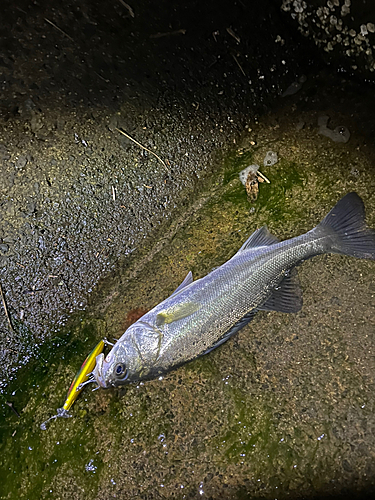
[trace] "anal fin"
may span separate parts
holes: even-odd
[[[263,305],[258,308],[260,310],[284,312],[285,313],[294,313],[299,311],[302,307],[303,300],[302,297],[302,292],[300,286],[296,269],[292,269],[287,274],[278,287],[273,290],[272,294]]]

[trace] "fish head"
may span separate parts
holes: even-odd
[[[138,373],[139,369],[137,362],[138,357],[136,351],[131,343],[118,342],[111,350],[104,359],[104,354],[99,354],[96,358],[96,365],[94,370],[92,373],[98,385],[103,388],[117,387],[134,380],[134,376]]]

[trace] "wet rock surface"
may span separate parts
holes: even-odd
[[[39,426],[62,405],[68,385],[85,356],[102,336],[118,338],[127,326],[173,291],[190,269],[197,279],[228,259],[255,229],[267,223],[272,233],[283,239],[302,233],[316,225],[343,194],[355,190],[364,198],[369,226],[375,227],[373,145],[360,131],[354,118],[339,112],[336,98],[321,89],[320,96],[306,103],[306,94],[262,118],[247,131],[200,197],[175,219],[161,237],[133,253],[122,267],[102,281],[92,296],[94,300],[69,330],[66,340],[59,338],[34,366],[34,372],[19,373],[15,392],[6,396],[22,417],[18,418],[6,404],[2,429],[1,475],[9,499],[15,490],[20,498],[119,498],[316,498],[324,495],[336,498],[362,498],[375,492],[374,449],[374,306],[374,263],[337,255],[321,256],[305,263],[298,269],[305,305],[298,314],[259,313],[250,325],[214,352],[159,379],[116,389],[83,392],[72,409],[73,418],[50,422],[45,432]],[[250,205],[238,174],[247,164],[261,163],[271,145],[278,153],[278,163],[262,169],[271,182],[260,186],[258,199]],[[353,133],[348,143],[336,143],[318,133],[317,117],[325,111],[334,123],[345,123]],[[302,119],[306,125],[296,134],[295,125]],[[367,131],[365,115],[361,115],[363,128]]]
[[[283,0],[280,2],[282,11],[286,14],[285,19],[293,25],[302,35],[308,39],[320,50],[322,57],[334,67],[357,76],[373,80],[375,69],[375,3],[364,0],[328,0],[323,2],[319,0],[314,0],[307,2],[303,0]]]
[[[375,291],[374,263],[337,256],[321,256],[298,268],[305,302],[299,314],[259,313],[251,324],[216,351],[159,379],[114,390],[84,391],[72,408],[73,418],[53,420],[44,432],[39,425],[61,407],[74,374],[96,343],[104,336],[118,338],[129,324],[172,292],[190,269],[196,279],[230,258],[254,230],[266,223],[273,233],[284,240],[314,227],[341,196],[354,189],[365,200],[368,224],[375,228],[373,95],[370,88],[305,67],[309,58],[298,64],[299,44],[289,44],[288,31],[267,16],[249,33],[243,2],[218,10],[211,4],[152,8],[148,4],[132,5],[134,19],[126,4],[73,3],[61,11],[47,4],[25,2],[7,5],[8,30],[3,27],[2,63],[7,73],[1,92],[1,208],[0,241],[1,283],[14,331],[10,330],[3,308],[1,317],[3,386],[0,423],[0,496],[5,498],[142,499],[177,498],[279,498],[362,497],[375,493],[374,295]],[[249,164],[258,164],[271,183],[260,183],[257,200],[250,204],[238,174]],[[332,130],[343,125],[351,132],[347,144],[319,135],[318,117],[329,116]],[[155,157],[116,131],[121,128],[164,160],[170,172]],[[297,92],[280,96],[301,74],[307,75]],[[277,152],[278,163],[264,166],[264,159],[269,151]],[[21,359],[31,362],[12,379],[12,370]],[[250,7],[253,18],[263,12]]]
[[[159,3],[157,8],[144,1],[132,7],[120,2],[67,2],[63,10],[46,2],[19,1],[15,4],[7,0],[2,4],[0,65],[2,77],[0,92],[0,169],[0,258],[1,280],[8,309],[14,328],[27,332],[27,339],[9,330],[5,315],[0,316],[2,334],[1,367],[7,374],[35,355],[37,346],[60,330],[73,312],[85,308],[91,291],[102,277],[117,263],[142,245],[145,237],[169,223],[172,214],[181,212],[202,188],[209,173],[215,171],[218,160],[247,122],[278,94],[292,64],[298,68],[297,55],[300,49],[291,41],[287,49],[274,42],[279,10],[270,3],[260,7],[241,4],[216,6],[215,2],[178,4],[171,8],[169,2]],[[253,54],[268,53],[263,42],[264,36],[274,48],[274,57],[255,59]],[[260,20],[250,34],[242,19],[250,14]],[[121,134],[119,128],[133,137],[143,148]],[[265,10],[276,19],[264,20]],[[158,155],[163,164],[150,151]]]

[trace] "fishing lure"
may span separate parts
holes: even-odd
[[[108,344],[112,345],[106,339],[102,339],[86,358],[80,369],[75,376],[68,391],[66,399],[63,407],[57,409],[57,414],[51,417],[41,424],[40,426],[42,430],[46,430],[46,423],[51,420],[59,417],[68,418],[72,416],[69,412],[70,409],[82,390],[88,377],[94,369],[96,364],[96,357],[103,352],[105,345]]]

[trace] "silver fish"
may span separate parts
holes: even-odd
[[[173,294],[155,307],[130,326],[116,343],[105,359],[103,354],[98,355],[91,380],[103,388],[114,387],[127,383],[157,376],[209,352],[220,345],[251,320],[258,310],[272,310],[284,312],[298,312],[302,306],[302,296],[294,267],[310,257],[326,253],[338,253],[366,259],[375,259],[375,232],[366,227],[364,205],[357,193],[349,193],[339,201],[318,226],[303,235],[281,242],[264,227],[255,231],[232,258],[203,278],[193,281],[191,271]]]

